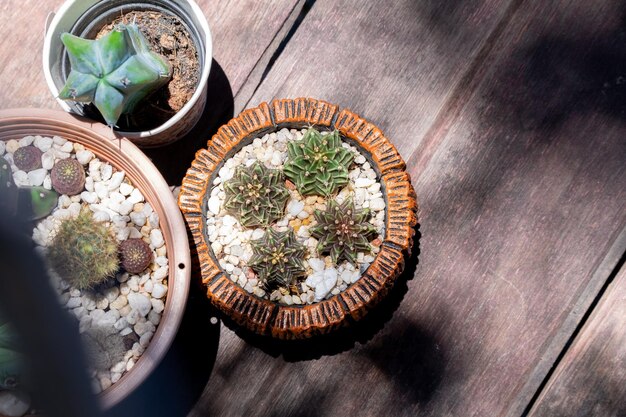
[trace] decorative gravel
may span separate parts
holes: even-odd
[[[86,178],[85,191],[75,196],[60,195],[57,207],[50,216],[38,222],[31,236],[37,245],[36,251],[45,258],[46,247],[51,243],[55,231],[62,220],[77,216],[83,206],[89,206],[95,220],[112,225],[119,242],[132,238],[142,238],[153,250],[153,263],[141,274],[118,273],[115,280],[108,288],[97,291],[83,291],[73,288],[52,270],[50,272],[52,283],[58,293],[61,304],[78,319],[80,334],[92,331],[102,331],[108,334],[119,334],[123,339],[124,350],[115,353],[114,364],[107,370],[92,370],[95,392],[103,391],[119,380],[126,372],[130,371],[146,349],[161,319],[167,293],[168,262],[166,246],[159,225],[159,217],[141,193],[130,181],[122,171],[118,171],[111,165],[99,159],[82,145],[59,137],[26,136],[20,140],[0,141],[0,153],[12,166],[14,180],[17,186],[41,186],[51,190],[50,170],[57,161],[67,158],[76,158],[85,168]],[[17,149],[32,144],[42,151],[42,168],[28,172],[20,171],[13,163],[13,154]]]
[[[211,191],[207,204],[207,232],[212,249],[221,266],[234,281],[251,294],[286,305],[312,304],[323,300],[339,293],[358,280],[380,250],[381,238],[384,234],[385,202],[376,173],[363,155],[353,146],[346,143],[341,144],[355,155],[354,163],[349,173],[350,183],[341,190],[334,199],[340,203],[351,195],[357,209],[370,207],[372,214],[371,222],[380,234],[371,242],[372,253],[358,253],[358,267],[346,261],[334,266],[329,256],[321,257],[315,250],[318,240],[310,236],[309,229],[316,224],[313,213],[315,209],[326,210],[326,199],[316,196],[302,197],[291,182],[285,181],[291,197],[287,204],[284,217],[271,226],[280,232],[293,227],[299,242],[306,246],[307,252],[304,264],[307,271],[305,279],[288,288],[282,286],[268,294],[252,269],[246,266],[252,255],[251,241],[261,238],[265,232],[261,228],[245,229],[236,218],[226,213],[223,208],[225,197],[223,182],[233,177],[236,167],[242,165],[249,166],[259,160],[268,168],[281,169],[287,158],[287,141],[301,140],[305,131],[283,129],[254,139],[250,145],[244,147],[223,165],[213,183],[214,187]]]

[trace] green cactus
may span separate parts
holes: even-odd
[[[284,166],[284,173],[296,186],[301,195],[317,195],[328,197],[340,188],[348,184],[348,170],[355,156],[348,150],[342,147],[338,131],[323,135],[314,128],[308,128],[302,140],[288,142],[288,159]]]
[[[290,195],[285,185],[283,175],[279,170],[269,169],[257,161],[249,167],[240,166],[236,170],[233,178],[224,183],[225,197],[224,207],[226,211],[236,217],[244,227],[267,227],[274,221],[279,219],[283,216],[286,203]]]
[[[118,244],[112,229],[104,224],[95,221],[89,209],[83,208],[77,217],[65,220],[60,225],[47,251],[47,257],[52,268],[64,279],[74,287],[81,290],[86,289],[92,289],[105,282],[117,272],[119,267],[118,250]]]
[[[171,76],[171,67],[165,58],[150,50],[148,42],[136,24],[121,25],[100,39],[94,40],[85,39],[66,33],[60,36],[67,50],[71,66],[71,71],[63,88],[59,94],[60,99],[82,102],[93,103],[100,112],[108,125],[115,126],[121,114],[132,112],[139,101],[168,82]]]
[[[376,228],[368,222],[371,214],[369,209],[356,210],[353,203],[352,199],[347,199],[339,205],[335,200],[330,200],[327,205],[326,211],[315,210],[314,215],[317,224],[309,229],[311,236],[319,240],[317,251],[322,254],[329,253],[335,264],[344,259],[353,264],[357,263],[357,252],[369,252],[371,248],[368,239],[377,234]]]
[[[306,247],[298,242],[292,229],[283,232],[279,232],[271,228],[265,232],[262,238],[251,242],[253,251],[253,255],[248,264],[257,274],[262,283],[268,288],[273,288],[279,286],[287,287],[293,283],[294,279],[305,274],[305,270],[303,263],[306,252]]]
[[[0,157],[0,208],[2,208],[11,215],[22,214],[24,220],[35,220],[48,216],[57,206],[58,198],[58,194],[52,190],[48,190],[43,187],[17,187],[14,182],[9,163],[2,157]]]

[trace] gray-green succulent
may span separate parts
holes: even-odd
[[[296,186],[301,195],[317,195],[328,197],[342,187],[348,184],[348,170],[354,159],[354,155],[347,149],[342,147],[340,136],[338,131],[322,135],[318,130],[309,127],[302,140],[288,142],[288,158],[284,166],[284,173]]]
[[[305,273],[303,262],[306,252],[306,247],[298,242],[292,228],[281,233],[270,227],[265,233],[262,238],[250,242],[253,250],[253,255],[248,264],[248,266],[254,270],[265,287],[270,288],[274,288],[280,286],[286,287],[292,284],[297,277],[302,277]]]
[[[171,77],[171,66],[165,58],[150,50],[148,42],[136,24],[120,24],[111,32],[97,40],[84,39],[67,33],[60,35],[68,53],[71,69],[65,85],[58,95],[62,99],[80,102],[93,103],[109,126],[115,126],[121,114],[132,112],[139,101],[168,82]]]
[[[368,240],[378,232],[373,225],[367,222],[371,215],[370,209],[355,209],[352,199],[347,199],[339,205],[334,199],[329,201],[325,211],[315,210],[314,215],[317,224],[311,227],[309,231],[312,237],[318,239],[317,251],[321,254],[329,253],[335,265],[344,259],[353,264],[357,263],[358,252],[369,252],[371,248]]]
[[[290,196],[289,192],[286,187],[284,177],[281,171],[267,168],[257,161],[249,167],[240,166],[236,169],[234,175],[231,179],[224,182],[225,199],[224,207],[227,212],[237,218],[244,227],[266,227],[283,216],[286,203]]]

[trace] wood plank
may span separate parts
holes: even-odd
[[[196,0],[207,17],[213,36],[213,55],[228,79],[233,96],[236,96],[261,58],[266,55],[269,47],[276,48],[280,39],[298,14],[303,2],[302,0],[255,1],[251,0],[238,1]],[[0,6],[0,54],[3,64],[0,68],[0,104],[3,108],[22,107],[59,108],[46,85],[42,70],[41,58],[42,54],[44,26],[48,13],[57,9],[64,2],[60,0],[48,1],[43,5],[35,0],[4,0]],[[250,82],[258,82],[259,74],[256,80]]]
[[[533,416],[604,417],[617,417],[626,415],[626,339],[626,267],[622,267],[576,339],[563,358],[529,415]]]
[[[509,3],[442,2],[431,10],[445,22],[426,18],[417,5],[431,2],[397,2],[381,8],[374,2],[334,2],[318,0],[251,101],[251,105],[273,97],[311,95],[348,107],[381,126],[407,160],[421,203],[421,253],[415,276],[395,313],[392,304],[374,315],[392,318],[379,333],[379,320],[334,339],[284,347],[248,338],[241,340],[228,329],[223,329],[215,369],[204,395],[191,415],[331,416],[336,415],[453,416],[520,415],[624,250],[626,242],[619,234],[626,226],[626,133],[622,114],[624,90],[616,74],[626,55],[621,37],[622,2],[607,0],[588,3],[564,1],[522,2],[509,23]],[[470,58],[479,57],[481,66],[473,67]],[[449,15],[453,24],[444,25]]]

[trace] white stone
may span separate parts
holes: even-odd
[[[35,138],[34,142],[34,146],[41,150],[43,152],[47,152],[52,146],[53,142],[52,138],[39,136]]]
[[[139,189],[134,189],[128,197],[127,200],[134,204],[144,201],[144,197]]]
[[[108,197],[109,193],[109,191],[105,184],[102,182],[94,182],[94,190],[97,195],[100,199],[104,199]]]
[[[100,172],[102,181],[108,181],[111,177],[113,173],[113,169],[112,166],[107,163],[105,163],[101,165]]]
[[[153,332],[147,332],[140,337],[140,339],[139,343],[141,347],[146,348],[149,344],[150,341],[153,335]]]
[[[120,335],[123,336],[129,335],[129,334],[133,332],[133,329],[129,327],[125,327],[120,331]]]
[[[304,202],[296,200],[290,200],[288,204],[287,205],[287,212],[293,216],[296,217],[304,208]]]
[[[152,306],[149,299],[145,295],[136,293],[130,293],[127,298],[129,303],[132,308],[138,312],[141,316],[145,317],[150,310]]]
[[[108,308],[109,304],[109,300],[105,297],[101,298],[96,301],[96,308],[104,310],[104,309]]]
[[[119,171],[112,174],[112,175],[107,186],[111,191],[116,190],[120,187],[125,177],[125,173],[123,171]]]
[[[337,283],[337,270],[333,268],[329,268],[321,272],[316,272],[308,277],[306,280],[306,284],[310,287],[315,289],[315,301],[322,301],[330,292]]]
[[[118,310],[120,310],[129,303],[126,296],[124,295],[119,295],[115,300],[110,303],[110,308]]]
[[[141,232],[134,227],[128,227],[128,228],[130,231],[129,238],[142,238],[142,236]]]
[[[384,209],[385,207],[385,203],[383,199],[382,198],[378,198],[371,201],[370,202],[370,208],[375,211],[380,211]]]
[[[153,280],[157,282],[161,281],[167,277],[168,275],[168,267],[161,267],[155,271],[154,272],[152,276]]]
[[[16,150],[20,148],[20,145],[18,141],[14,139],[12,139],[6,142],[6,152],[10,153],[14,153]]]
[[[127,183],[122,182],[119,186],[119,191],[122,195],[127,196],[129,196],[132,192],[134,189],[135,188],[131,185]]]
[[[126,315],[126,319],[130,325],[134,325],[142,316],[141,315],[137,310],[131,310],[131,312]]]
[[[109,388],[112,384],[112,382],[110,378],[106,377],[103,377],[99,379],[100,386],[102,390],[103,391]]]
[[[243,255],[243,249],[241,246],[237,245],[234,245],[230,247],[230,251],[232,256],[239,257]]]
[[[111,286],[113,287],[108,288],[103,292],[104,296],[108,299],[109,302],[112,302],[117,299],[120,293],[120,289],[116,286]]]
[[[46,169],[40,168],[42,169],[37,169],[29,172],[28,177],[29,181],[32,186],[41,186],[43,183],[48,172]]]
[[[83,150],[76,152],[76,157],[77,161],[83,165],[87,165],[94,158],[94,154],[90,151],[86,150]]]
[[[163,298],[167,292],[167,287],[159,283],[155,283],[153,287],[152,293],[152,297],[158,299]]]
[[[0,391],[0,415],[3,415],[7,417],[15,417],[24,416],[30,408],[30,400],[29,396],[21,391],[9,390]]]
[[[375,180],[374,179],[366,178],[357,178],[354,185],[358,188],[366,188],[374,184],[375,182]]]
[[[258,228],[254,230],[251,237],[251,240],[257,240],[263,237],[264,233],[264,230],[260,228]]]
[[[136,226],[141,227],[145,225],[146,223],[146,217],[144,213],[142,212],[133,212],[131,213],[130,214],[130,218],[131,220]]]
[[[159,299],[152,299],[151,302],[154,312],[159,313],[159,314],[163,312],[165,307],[164,301]]]
[[[154,309],[149,313],[148,317],[149,321],[154,325],[152,326],[158,326],[158,325],[160,322],[161,318],[161,314],[156,312]]]
[[[117,382],[121,379],[122,373],[112,373],[111,376],[111,381],[113,384]]]
[[[131,358],[126,365],[126,371],[131,371],[135,364],[135,360]]]
[[[117,232],[116,237],[118,240],[119,241],[123,241],[128,239],[130,235],[131,229],[132,228],[125,227],[124,228],[118,229]]]
[[[63,143],[59,149],[59,150],[66,153],[70,153],[74,151],[73,143],[69,142],[65,142],[64,145]]]
[[[96,211],[93,216],[93,219],[98,222],[106,222],[110,221],[110,216],[107,212],[101,211]]]
[[[67,209],[57,209],[52,214],[54,218],[61,220],[65,220],[71,218],[71,214],[69,210]]]
[[[133,203],[127,199],[119,205],[118,212],[122,215],[129,215],[133,210],[134,203]]]
[[[25,186],[25,187],[30,185],[30,181],[27,173],[21,170],[19,170],[15,172],[14,171],[13,176],[15,184],[19,187],[21,186]]]
[[[135,275],[134,275],[129,279],[128,283],[127,283],[131,290],[132,291],[136,292],[139,291],[139,276]]]
[[[149,280],[143,284],[143,288],[145,292],[150,293],[152,293],[154,287],[154,283],[150,280]]]
[[[151,227],[154,228],[158,228],[159,226],[159,218],[157,213],[155,212],[151,212],[148,217],[148,221]]]
[[[310,258],[308,261],[310,267],[316,272],[320,272],[324,270],[325,266],[325,265],[324,261],[318,258]]]
[[[158,248],[164,245],[164,241],[163,236],[160,230],[156,229],[153,229],[150,233],[150,238],[151,244],[155,247],[153,248]]]
[[[66,305],[67,310],[68,309],[72,309],[81,306],[82,302],[80,297],[73,297],[69,299]]]
[[[159,256],[155,258],[155,263],[160,266],[167,266],[168,264],[168,258],[164,256]]]
[[[89,329],[91,328],[92,323],[92,319],[89,315],[85,315],[80,319],[79,326],[79,333],[83,333]]]
[[[208,201],[208,205],[209,211],[215,215],[218,215],[220,211],[220,207],[221,203],[218,197],[216,196],[212,196]]]
[[[29,146],[33,143],[34,139],[35,139],[34,136],[26,136],[22,138],[18,141],[20,147],[24,147]]]
[[[52,189],[51,179],[50,175],[47,175],[45,179],[44,178],[43,186],[45,189],[50,190]]]
[[[89,204],[97,203],[98,199],[98,195],[96,193],[92,192],[85,191],[80,194],[83,201],[84,201]]]

